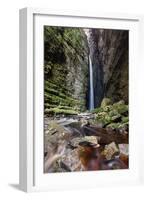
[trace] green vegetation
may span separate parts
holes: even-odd
[[[53,114],[54,115],[58,114],[71,115],[75,115],[79,113],[74,110],[70,109],[63,109],[59,107],[54,107],[56,108],[45,109],[45,114]]]
[[[125,104],[124,101],[120,101],[116,103],[112,104],[110,104],[111,100],[107,98],[104,98],[101,104],[101,107],[97,108],[92,111],[94,113],[96,113],[96,118],[97,122],[102,123],[105,127],[118,128],[122,128],[128,126],[129,121],[128,114],[128,105]]]
[[[101,103],[101,107],[105,107],[112,104],[112,101],[108,98],[104,98],[102,102]]]
[[[85,78],[86,74],[85,66],[89,66],[84,64],[87,57],[85,54],[87,47],[85,47],[85,36],[82,29],[78,28],[77,29],[71,28],[57,27],[53,27],[45,26],[44,29],[44,78],[45,79],[44,84],[44,106],[45,114],[65,114],[65,115],[78,113],[81,110],[85,110],[86,102],[85,97],[87,88],[86,81],[81,78],[83,77],[78,72],[79,68],[83,69],[82,73]],[[82,86],[80,85],[83,80],[83,82]],[[79,74],[80,80],[77,75]]]

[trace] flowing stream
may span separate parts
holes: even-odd
[[[93,70],[91,58],[89,55],[89,70],[90,84],[89,100],[89,109],[92,110],[94,109],[94,95],[93,80]]]

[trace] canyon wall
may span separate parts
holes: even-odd
[[[95,106],[99,106],[103,97],[107,97],[111,98],[113,102],[120,101],[118,100],[123,99],[127,104],[128,102],[128,48],[128,31],[118,30],[94,29],[90,29],[91,44],[90,48],[95,50],[91,50],[93,51],[92,60],[94,69],[95,81],[94,85],[95,95]]]
[[[45,104],[45,113],[51,113],[52,111],[58,113],[62,113],[73,114],[77,112],[86,110],[88,89],[88,45],[86,36],[82,28],[75,28],[50,27],[46,26],[44,29],[44,58],[45,62],[44,65],[44,69],[45,85],[44,83],[45,91],[45,96],[44,100]]]
[[[70,28],[45,26],[44,29],[44,87],[45,94],[44,92],[45,114],[52,113],[75,114],[80,111],[84,111],[88,109],[89,101],[89,64],[88,57],[91,56],[93,70],[94,102],[94,106],[96,107],[100,106],[102,100],[105,96],[111,98],[114,103],[122,99],[128,104],[128,31],[117,30]]]

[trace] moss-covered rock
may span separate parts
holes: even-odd
[[[93,110],[94,113],[96,113],[96,119],[98,122],[104,124],[102,125],[106,127],[117,128],[122,128],[128,126],[129,119],[128,116],[128,105],[125,104],[124,101],[120,101],[110,105],[110,104],[108,105],[104,100],[104,103],[102,103],[101,107]],[[112,101],[108,101],[109,104]],[[107,100],[106,101],[107,103]]]
[[[55,108],[45,109],[45,114],[52,115],[64,114],[65,115],[76,115],[79,113],[77,111],[73,110],[71,109],[73,108],[69,109],[65,109],[58,107],[53,107]]]
[[[87,40],[85,34],[83,30],[79,28],[75,28],[53,27],[45,26],[44,29],[44,79],[45,79],[44,86],[44,99],[45,113],[66,113],[64,114],[73,113],[77,113],[78,110],[84,111],[86,108],[86,96],[88,88],[88,49]],[[59,108],[59,106],[70,107],[69,109]]]
[[[101,103],[101,107],[105,107],[112,104],[112,102],[110,98],[104,98]]]
[[[123,124],[124,123],[128,123],[129,119],[128,116],[126,117],[123,116],[122,119]]]

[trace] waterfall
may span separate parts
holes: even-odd
[[[87,40],[89,48],[89,76],[90,82],[89,80],[90,85],[89,90],[89,110],[93,110],[94,108],[94,94],[93,79],[93,68],[91,59],[90,55],[91,47],[93,44],[93,43],[90,38],[90,29],[84,29],[84,31],[87,37]]]
[[[89,109],[92,110],[94,109],[94,95],[93,80],[93,70],[92,63],[90,55],[89,56],[89,70],[90,84],[89,100]]]

